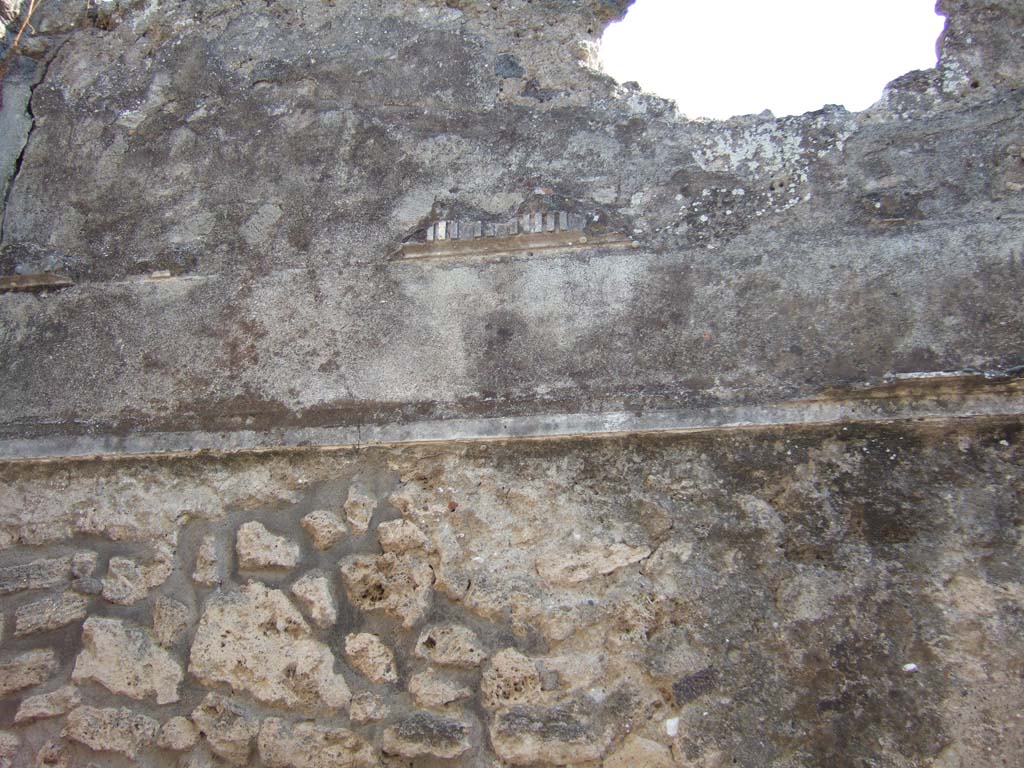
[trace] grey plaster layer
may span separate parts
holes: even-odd
[[[0,83],[0,102],[3,106],[0,110],[0,222],[2,222],[9,188],[20,162],[23,151],[33,124],[31,116],[28,112],[28,105],[34,80],[38,69],[37,63],[23,57],[17,57]],[[0,57],[6,52],[0,46]]]
[[[979,377],[914,377],[857,393],[763,406],[756,405],[705,409],[532,415],[471,419],[419,420],[408,423],[343,427],[302,427],[216,432],[158,432],[149,434],[56,436],[0,440],[0,461],[38,461],[142,455],[169,456],[202,453],[255,453],[294,448],[334,449],[439,442],[491,441],[662,433],[673,434],[771,427],[913,422],[947,422],[1024,416],[1024,389],[1018,380],[1001,379],[990,383]]]
[[[1009,368],[1022,362],[1024,131],[1020,5],[1012,2],[942,2],[949,19],[938,68],[901,77],[863,114],[830,107],[801,117],[745,116],[722,122],[687,122],[667,103],[620,86],[586,65],[586,47],[624,2],[436,2],[217,2],[113,3],[109,14],[82,29],[80,4],[55,3],[40,12],[39,38],[54,45],[69,34],[32,97],[34,128],[8,203],[0,272],[59,269],[78,284],[59,294],[0,296],[0,433],[7,439],[89,434],[141,435],[315,426],[340,427],[645,408],[700,410],[768,406],[892,372]],[[595,213],[597,226],[636,238],[636,251],[559,253],[462,262],[396,263],[387,258],[408,234],[431,221],[503,221],[542,210]],[[153,271],[171,271],[171,281],[139,282]]]

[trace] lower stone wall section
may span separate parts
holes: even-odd
[[[940,427],[846,427],[679,436],[413,447],[212,458],[0,465],[0,765],[6,766],[430,766],[856,766],[1012,766],[1024,752],[1024,562],[1020,423],[1003,421]]]

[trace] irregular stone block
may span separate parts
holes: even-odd
[[[442,677],[432,670],[427,670],[414,675],[410,679],[408,689],[417,705],[429,708],[442,707],[453,702],[470,697],[473,693],[471,689],[455,682]]]
[[[497,713],[490,728],[491,744],[501,760],[513,765],[552,764],[559,765],[573,765],[599,759],[605,750],[605,739],[598,731],[583,707],[572,704],[548,708],[519,705]]]
[[[58,663],[56,655],[52,649],[34,649],[0,661],[0,698],[4,697],[11,693],[36,685],[48,679],[58,669]]]
[[[621,746],[603,762],[602,768],[674,768],[676,764],[673,759],[669,748],[657,742],[634,735],[627,737]]]
[[[212,692],[206,696],[201,704],[192,712],[191,719],[205,738],[214,754],[234,765],[242,766],[249,765],[252,742],[259,730],[259,720],[250,712],[239,704],[218,693]]]
[[[239,569],[292,568],[298,564],[301,554],[299,546],[286,538],[272,533],[259,521],[250,521],[240,526],[237,532],[236,547]]]
[[[81,702],[81,698],[76,686],[65,686],[51,692],[26,698],[21,702],[14,719],[15,723],[29,722],[35,720],[55,717],[63,715],[78,706]]]
[[[153,620],[153,633],[159,644],[166,647],[173,645],[181,638],[195,617],[191,608],[174,599],[161,595],[154,600],[152,616]]]
[[[83,648],[76,661],[72,676],[74,681],[92,680],[99,683],[112,692],[138,699],[154,697],[158,705],[178,701],[178,686],[184,676],[180,665],[167,651],[157,645],[147,630],[116,619],[89,617],[83,625],[82,644]]]
[[[259,731],[258,744],[260,757],[269,768],[376,768],[379,764],[375,751],[369,743],[349,729],[321,726],[311,722],[303,722],[292,725],[278,718],[268,718],[263,723]]]
[[[454,624],[444,624],[430,627],[422,632],[416,644],[415,655],[440,665],[469,668],[479,665],[487,656],[475,633],[469,628]]]
[[[371,680],[378,683],[392,683],[398,680],[394,656],[391,650],[375,635],[368,633],[348,634],[345,640],[345,652],[351,666]]]
[[[71,557],[37,559],[30,562],[16,565],[7,566],[0,568],[0,595],[13,593],[21,591],[51,588],[69,582],[71,575]]]
[[[677,705],[681,706],[715,690],[718,686],[719,678],[717,670],[713,667],[707,667],[678,679],[672,686],[673,696]]]
[[[190,720],[182,716],[177,716],[171,718],[162,725],[156,741],[158,747],[174,751],[183,751],[191,748],[197,743],[199,736],[199,730]]]
[[[378,502],[358,486],[353,485],[349,489],[344,508],[348,522],[354,532],[361,534],[367,531]],[[438,239],[444,239],[443,230]]]
[[[405,520],[394,520],[380,523],[377,529],[377,535],[383,551],[388,552],[402,553],[415,550],[425,550],[428,542],[424,533],[412,522]]]
[[[145,598],[148,592],[144,569],[132,559],[121,557],[114,557],[109,560],[107,575],[102,580],[102,594],[105,600],[119,605],[131,605]]]
[[[132,605],[146,598],[149,590],[163,583],[169,575],[172,567],[173,553],[162,550],[154,562],[142,564],[130,558],[114,557],[110,559],[106,576],[102,580],[103,587],[102,593],[105,600],[120,605]]]
[[[325,628],[333,625],[337,619],[337,610],[328,579],[322,575],[306,574],[292,585],[291,590],[312,620],[318,627]]]
[[[620,543],[609,545],[595,545],[570,553],[554,552],[537,560],[537,572],[544,580],[553,585],[570,585],[582,582],[600,575],[607,575],[627,565],[643,560],[651,554],[651,549],[644,547],[633,547]]]
[[[412,555],[398,555],[386,552],[383,556],[357,556],[349,559],[340,567],[349,600],[358,608],[365,611],[379,610],[400,620],[405,628],[411,628],[422,618],[430,604],[432,595],[433,571],[426,562]]]
[[[86,618],[88,600],[78,595],[69,593],[58,596],[50,597],[20,606],[15,613],[15,638],[42,631],[49,631]]]
[[[554,688],[571,689],[586,689],[600,684],[599,679],[607,673],[605,662],[607,656],[603,653],[583,653],[570,651],[563,655],[555,656],[536,657],[532,659],[541,675],[544,690],[550,690]]]
[[[389,715],[390,709],[381,697],[372,692],[366,691],[353,695],[349,714],[352,722],[363,723],[381,720]]]
[[[383,751],[387,754],[408,758],[431,757],[450,759],[457,757],[470,749],[471,745],[469,738],[471,726],[466,722],[425,712],[416,712],[401,719],[394,725],[385,730],[383,736]]]
[[[192,577],[195,582],[207,586],[216,586],[222,583],[223,578],[222,573],[223,571],[219,554],[216,536],[211,534],[203,537],[197,555]]]
[[[518,59],[510,53],[503,53],[495,57],[495,74],[501,78],[521,78],[524,73]]]
[[[20,746],[21,742],[20,737],[14,732],[4,730],[0,730],[0,758],[10,758],[15,756]]]
[[[153,743],[159,726],[158,721],[125,708],[99,708],[88,706],[82,706],[73,710],[69,715],[63,733],[64,737],[82,744],[95,751],[109,751],[121,753],[133,759],[141,749]]]
[[[86,578],[92,576],[97,564],[98,557],[96,553],[91,551],[84,551],[72,555],[70,568],[72,576],[76,578]]]
[[[513,648],[507,648],[495,654],[483,674],[480,687],[483,705],[489,709],[494,710],[520,703],[536,703],[540,697],[542,688],[540,675],[533,661]]]
[[[189,671],[204,685],[228,684],[237,691],[246,691],[259,701],[293,707],[315,707],[322,703],[332,707],[348,707],[351,695],[343,677],[334,673],[334,658],[328,647],[315,639],[309,626],[284,593],[254,582],[243,587],[241,591],[216,596],[209,601],[197,628],[190,655]]]
[[[315,548],[322,551],[328,549],[344,537],[348,531],[345,524],[335,512],[324,510],[318,510],[310,513],[302,518],[301,525],[311,537]]]
[[[34,765],[40,768],[77,768],[72,762],[72,746],[62,739],[52,739],[43,743],[36,752]]]

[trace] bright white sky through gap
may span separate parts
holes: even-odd
[[[637,81],[644,90],[676,101],[680,113],[689,117],[722,118],[771,110],[776,116],[805,113],[829,104],[841,104],[851,111],[863,110],[880,99],[885,84],[908,71],[933,67],[936,62],[936,42],[946,19],[935,14],[935,0],[673,0],[636,0],[623,21],[609,26],[601,41],[600,56],[604,71],[620,82]]]

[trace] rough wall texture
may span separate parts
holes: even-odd
[[[45,765],[120,765],[132,756],[149,765],[206,765],[212,754],[233,765],[460,765],[759,766],[1015,766],[1024,752],[1021,509],[1023,445],[1019,423],[932,428],[848,428],[473,446],[432,446],[223,459],[140,460],[9,466],[0,473],[0,534],[6,547],[0,578],[4,620],[1,726],[21,740],[13,764],[30,765],[35,754],[53,755]]]
[[[4,80],[0,127],[3,221],[0,242],[0,766],[602,766],[606,768],[859,766],[968,768],[1019,765],[1024,749],[1021,394],[1024,9],[1014,0],[948,0],[939,66],[895,80],[871,110],[698,122],[589,68],[590,45],[627,4],[618,0],[344,0],[72,1],[43,2]],[[499,254],[398,259],[399,246],[450,220],[495,225],[555,210],[586,219],[586,240],[541,251],[529,232]],[[630,423],[708,433],[338,448],[376,433],[396,442],[471,436],[466,418],[514,418],[518,435],[627,431]],[[170,457],[162,451],[237,447],[258,432],[260,448],[308,443],[302,450]],[[45,275],[74,284],[44,291]],[[92,459],[73,459],[86,436]]]
[[[1024,62],[1019,2],[950,2],[940,65],[895,81],[875,108],[855,115],[836,108],[778,121],[765,114],[712,124],[682,121],[669,103],[620,87],[578,61],[622,3],[574,0],[535,2],[237,2],[104,3],[85,20],[78,1],[44,3],[37,26],[41,63],[31,104],[34,126],[5,206],[2,273],[54,270],[74,278],[77,287],[46,298],[8,294],[0,304],[6,386],[0,392],[0,429],[9,436],[78,431],[120,432],[314,421],[361,422],[468,414],[774,402],[892,373],[1018,365],[1024,285],[1020,230],[1024,129],[1018,84]],[[397,243],[428,220],[448,217],[498,221],[542,205],[592,214],[638,241],[637,250],[421,264],[388,261]],[[171,271],[171,280],[140,281],[153,271]]]

